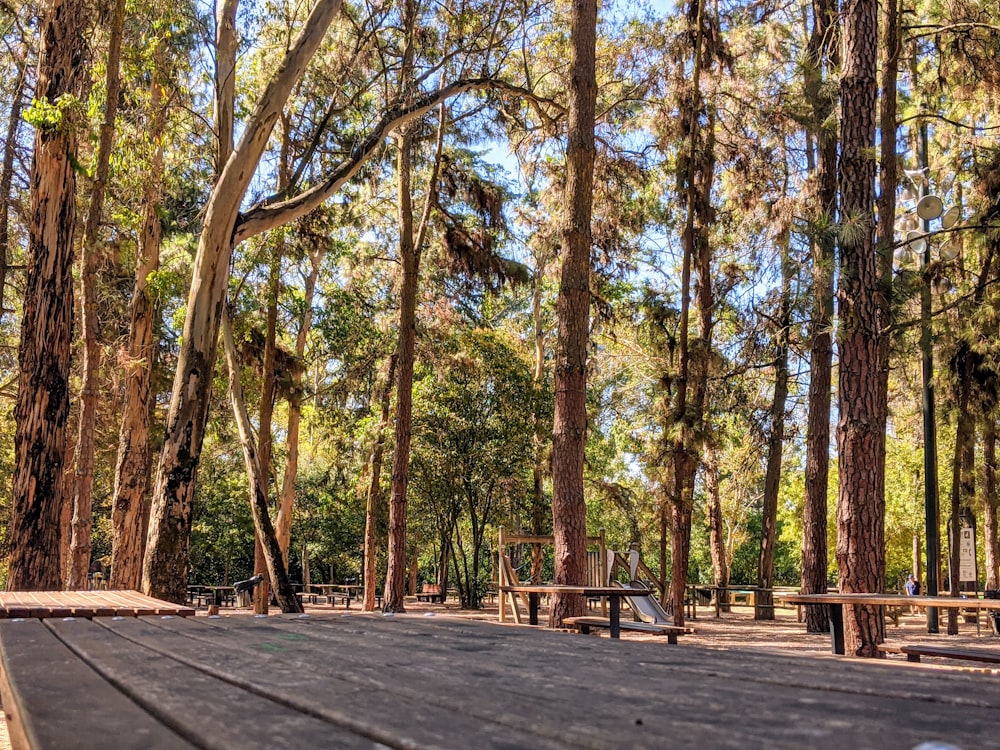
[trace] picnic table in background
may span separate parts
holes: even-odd
[[[1000,600],[941,596],[910,596],[894,594],[859,593],[830,593],[826,594],[779,594],[775,597],[786,603],[801,605],[818,604],[829,606],[830,628],[833,654],[845,655],[843,616],[843,606],[874,606],[882,610],[888,606],[911,606],[934,607],[941,609],[970,609],[1000,611]]]

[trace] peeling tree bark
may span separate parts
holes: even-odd
[[[141,584],[143,556],[149,517],[149,497],[152,454],[150,446],[151,409],[152,405],[151,378],[156,353],[153,336],[156,313],[155,303],[149,289],[149,276],[158,269],[162,232],[159,210],[162,198],[163,158],[162,135],[166,126],[167,110],[164,96],[166,83],[164,79],[165,49],[162,41],[154,51],[154,71],[150,94],[150,141],[153,145],[148,177],[143,196],[143,227],[140,235],[133,293],[129,308],[130,324],[126,351],[125,402],[119,437],[112,506],[112,559],[110,585],[114,588],[138,590]]]
[[[69,408],[69,378],[73,304],[72,270],[76,219],[76,176],[74,168],[77,124],[71,112],[63,109],[61,122],[43,125],[36,131],[30,187],[29,250],[19,353],[19,384],[15,415],[15,465],[13,477],[8,588],[12,590],[60,589],[63,582],[59,566],[61,478],[65,459],[66,425]],[[61,95],[78,95],[82,84],[86,9],[78,0],[52,0],[47,4],[41,26],[42,48],[35,98],[53,106]]]

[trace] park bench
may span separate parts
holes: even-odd
[[[678,635],[694,633],[693,629],[685,627],[666,624],[623,621],[618,624],[622,630],[629,630],[667,636],[669,644],[677,644]],[[579,617],[570,617],[563,620],[564,625],[576,627],[584,634],[588,634],[591,628],[611,628],[611,619],[593,616],[581,616]]]
[[[424,583],[421,591],[417,593],[418,601],[425,601],[434,602],[435,600],[439,601],[443,604],[445,600],[445,596],[440,584],[430,584]]]
[[[908,662],[920,662],[921,656],[971,661],[994,664],[1000,664],[1000,653],[990,652],[980,650],[959,648],[926,644],[908,644],[898,645],[880,644],[877,649],[884,653],[900,653],[906,655]]]

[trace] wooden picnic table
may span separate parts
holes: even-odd
[[[843,618],[843,607],[858,605],[874,606],[883,609],[887,606],[906,606],[935,607],[943,609],[979,609],[1000,611],[1000,600],[943,596],[913,596],[893,594],[859,593],[829,593],[827,594],[777,594],[775,598],[786,603],[802,605],[817,604],[828,605],[832,650],[834,654],[841,655],[845,653]]]
[[[150,597],[135,591],[125,590],[91,590],[87,591],[36,591],[32,592],[0,591],[0,618],[96,617],[162,615],[194,616],[194,608],[175,604]]]
[[[946,742],[968,749],[988,746],[996,740],[996,717],[1000,712],[1000,682],[990,675],[966,671],[932,670],[905,662],[861,661],[691,646],[667,650],[639,641],[619,641],[444,617],[347,615],[139,619],[0,621],[0,687],[15,750],[208,748],[243,750],[398,747],[459,749],[524,747],[536,750],[628,748],[784,748],[909,750],[925,742]]]
[[[620,607],[622,598],[634,596],[648,596],[653,592],[645,588],[631,588],[592,586],[578,586],[555,584],[547,584],[529,585],[500,586],[500,592],[525,593],[529,595],[529,624],[538,626],[538,612],[540,596],[544,594],[578,594],[590,597],[607,597],[609,601],[610,637],[614,639],[620,639]]]

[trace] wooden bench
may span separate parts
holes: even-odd
[[[426,601],[433,602],[436,600],[443,604],[445,600],[445,595],[439,584],[430,584],[424,583],[421,591],[417,593],[418,601]]]
[[[669,644],[677,644],[677,639],[679,635],[695,632],[690,628],[666,624],[657,624],[638,622],[623,621],[618,624],[622,630],[629,630],[667,636]],[[564,618],[563,624],[576,627],[584,634],[588,634],[591,628],[611,628],[611,622],[609,618],[587,616]]]
[[[922,656],[972,661],[995,664],[1000,664],[1000,653],[994,653],[978,650],[958,648],[925,644],[909,644],[899,645],[879,644],[878,651],[885,653],[900,653],[906,655],[908,662],[919,662]]]

